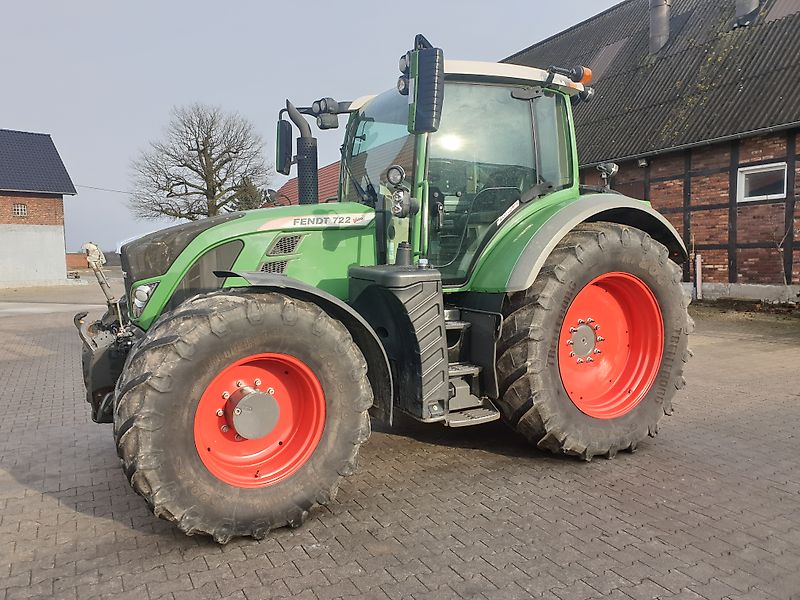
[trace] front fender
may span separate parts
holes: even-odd
[[[320,289],[295,279],[283,275],[258,272],[248,272],[238,273],[225,271],[214,273],[219,277],[240,277],[248,283],[248,287],[276,291],[297,299],[314,303],[321,307],[327,314],[338,320],[346,327],[366,359],[368,367],[368,378],[373,391],[374,403],[371,412],[375,418],[392,425],[393,387],[391,371],[386,353],[376,333],[363,317],[347,304],[338,298]]]
[[[645,202],[614,193],[600,193],[581,196],[580,198],[559,203],[531,215],[529,225],[519,224],[519,234],[509,237],[512,247],[506,247],[502,240],[485,255],[469,287],[475,291],[499,292],[513,292],[525,290],[532,285],[550,254],[564,237],[582,222],[607,221],[639,228],[667,247],[671,259],[680,264],[686,260],[688,255],[683,240],[669,221]],[[512,262],[509,256],[515,257]]]

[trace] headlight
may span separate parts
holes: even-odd
[[[138,318],[142,313],[147,303],[152,295],[158,284],[156,281],[155,282],[138,286],[133,290],[131,301],[131,313],[134,318]]]

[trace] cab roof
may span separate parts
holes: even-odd
[[[550,73],[544,69],[505,63],[453,60],[445,59],[444,67],[446,76],[454,76],[483,78],[501,81],[509,81],[539,84],[545,83],[550,78]],[[551,85],[571,95],[577,94],[585,90],[581,83],[577,83],[564,76],[555,74]],[[358,98],[351,103],[350,107],[351,111],[359,110],[376,95],[367,95]]]

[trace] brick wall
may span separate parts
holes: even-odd
[[[67,269],[71,270],[76,269],[84,269],[88,268],[88,262],[87,264],[86,254],[82,252],[76,253],[66,253],[66,265]]]
[[[744,204],[739,204],[737,210],[737,242],[742,243],[753,243],[766,242],[774,244],[781,242],[786,234],[785,219],[785,207],[784,202],[751,206]]]
[[[38,225],[58,225],[63,226],[64,222],[63,200],[61,196],[46,196],[31,194],[7,194],[0,194],[0,224],[6,224],[21,225],[25,224]],[[27,208],[27,217],[18,217],[13,215],[12,208],[14,204],[25,204]]]
[[[757,248],[755,249],[737,249],[737,257],[738,273],[741,281],[748,283],[771,284],[783,284],[783,264],[782,255],[777,248]]]
[[[775,135],[760,136],[743,139],[740,144],[740,163],[755,162],[774,159],[785,159],[787,151],[786,135],[775,134]]]
[[[703,278],[705,282],[720,283],[725,283],[729,281],[728,264],[728,254],[727,250],[706,250],[701,253],[703,264]]]
[[[673,179],[668,181],[651,183],[650,190],[650,200],[654,208],[660,211],[672,209],[677,209],[682,210],[683,205],[684,183],[682,179]]]
[[[729,222],[728,209],[721,209],[719,210],[705,210],[692,213],[691,218],[691,231],[695,244],[703,244],[724,245],[728,243]]]
[[[729,201],[729,175],[727,171],[723,173],[692,177],[691,183],[692,191],[690,203],[694,206],[714,205],[727,204]]]
[[[730,189],[731,174],[735,176],[739,167],[794,160],[787,153],[793,142],[795,152],[800,152],[800,131],[788,133],[783,132],[651,157],[645,170],[634,161],[620,162],[620,172],[613,180],[613,188],[634,197],[650,199],[654,208],[661,211],[683,237],[688,247],[702,253],[705,281],[721,282],[784,284],[784,275],[791,275],[791,283],[800,283],[800,198],[796,203],[794,218],[794,235],[783,242],[788,253],[790,242],[794,249],[790,272],[785,274],[780,245],[786,233],[786,200],[736,204],[735,191]],[[800,193],[800,160],[795,156],[795,197]],[[586,183],[600,182],[595,174],[586,169],[584,177]],[[690,184],[688,216],[684,208],[684,188]],[[737,165],[731,165],[731,159],[736,147],[739,159]],[[734,257],[727,256],[730,243],[736,246]],[[735,273],[729,273],[730,261],[736,265]],[[736,213],[735,229],[730,216],[732,210]],[[689,221],[689,231],[684,231],[684,217]],[[690,172],[685,173],[688,153]],[[793,187],[790,179],[788,189]]]

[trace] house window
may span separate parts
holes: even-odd
[[[738,184],[737,201],[742,202],[764,200],[776,200],[786,198],[787,190],[787,162],[740,168],[738,172]]]
[[[12,215],[15,217],[27,217],[28,213],[27,208],[27,204],[21,203],[16,203],[12,205]]]

